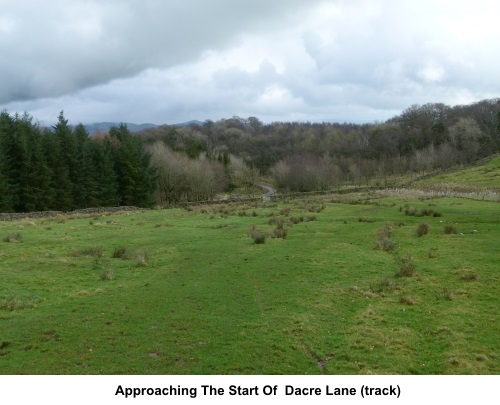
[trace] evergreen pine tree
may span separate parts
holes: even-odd
[[[113,127],[110,129],[109,136],[113,151],[115,167],[118,179],[118,189],[121,205],[131,205],[143,207],[147,207],[152,205],[154,201],[153,195],[155,186],[155,174],[154,170],[150,164],[151,157],[145,150],[139,138],[131,135],[126,125],[122,124],[118,127]]]
[[[102,141],[93,140],[89,144],[90,153],[92,158],[93,176],[95,183],[95,194],[92,194],[91,199],[92,206],[118,206],[120,203],[120,199],[118,195],[118,189],[117,178],[114,167],[113,152],[110,141],[107,138]]]
[[[76,168],[73,180],[73,190],[74,206],[78,208],[83,208],[99,206],[96,196],[97,194],[97,174],[92,160],[92,155],[93,151],[88,132],[82,124],[78,124],[73,130],[75,142],[75,152]]]
[[[5,110],[0,113],[0,212],[8,212],[12,211],[12,191],[9,183],[8,172],[8,158],[6,146],[7,134],[9,130],[11,122],[11,119]]]
[[[53,127],[54,134],[57,151],[57,155],[53,162],[56,166],[53,168],[56,180],[56,203],[59,205],[59,209],[65,211],[76,208],[75,201],[75,191],[78,172],[76,154],[76,144],[73,132],[68,124],[68,120],[65,119],[63,111],[61,111],[58,117],[58,122]]]
[[[72,209],[72,203],[73,199],[72,194],[72,185],[69,176],[69,171],[61,150],[60,143],[52,130],[45,130],[44,137],[43,150],[50,168],[51,168],[51,179],[50,183],[51,195],[51,209],[56,210],[67,211]]]

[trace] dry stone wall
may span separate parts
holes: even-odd
[[[58,211],[43,211],[39,212],[17,213],[0,213],[0,221],[11,221],[23,219],[34,219],[47,218],[61,216],[81,215],[90,214],[100,214],[116,212],[131,211],[135,211],[144,210],[141,208],[130,206],[121,206],[119,207],[104,207],[81,209],[66,212]]]

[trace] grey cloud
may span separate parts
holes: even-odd
[[[266,0],[245,0],[236,2],[231,0],[168,0],[132,0],[86,1],[82,0],[41,2],[36,0],[25,1],[9,0],[1,6],[4,17],[0,22],[0,51],[3,61],[0,67],[0,103],[43,97],[55,97],[94,85],[105,83],[115,78],[130,77],[149,67],[166,67],[194,59],[205,49],[223,47],[236,42],[241,32],[271,28],[272,22],[283,23],[288,13],[312,4],[297,0],[289,0],[285,2],[270,2]]]
[[[234,2],[229,0],[205,1],[65,1],[49,2],[51,9],[43,12],[43,21],[37,21],[35,12],[21,24],[6,12],[0,18],[0,51],[5,57],[0,67],[0,101],[46,97],[41,99],[7,104],[9,111],[27,110],[36,117],[52,122],[62,108],[72,121],[115,121],[169,123],[198,119],[256,115],[267,122],[274,120],[359,121],[385,120],[411,105],[430,102],[465,103],[498,95],[500,91],[500,58],[495,40],[500,32],[498,25],[472,27],[469,34],[462,36],[461,25],[467,26],[469,14],[478,13],[477,21],[495,14],[483,0],[473,7],[457,0],[450,10],[432,0],[416,2],[396,2],[389,0],[355,0],[347,2],[326,1],[327,7],[303,1],[271,2],[260,0]],[[16,31],[24,25],[36,27],[37,33]]]

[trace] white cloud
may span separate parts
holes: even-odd
[[[266,121],[291,119],[357,121],[383,120],[414,103],[440,102],[456,104],[500,95],[500,56],[496,50],[500,27],[495,21],[500,5],[490,0],[465,1],[423,0],[416,2],[397,2],[389,0],[370,0],[307,2],[297,0],[284,2],[219,0],[210,2],[185,0],[162,2],[150,0],[54,1],[41,22],[33,23],[39,2],[31,0],[34,10],[19,24],[17,2],[9,0],[0,28],[0,50],[9,56],[0,66],[0,92],[8,110],[26,110],[43,120],[54,120],[61,108],[72,121],[180,122],[190,119],[215,119],[237,115],[246,116],[255,115]],[[8,103],[11,99],[26,100]]]

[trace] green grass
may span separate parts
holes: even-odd
[[[483,189],[488,189],[496,192],[500,192],[500,156],[495,157],[481,162],[474,166],[440,175],[434,176],[427,179],[416,182],[412,185],[412,188],[425,189],[444,190],[464,192],[474,192]]]
[[[199,207],[131,213],[98,217],[89,223],[89,218],[33,220],[0,223],[0,235],[22,232],[22,243],[0,244],[0,341],[10,343],[0,350],[0,374],[425,374],[500,374],[499,319],[500,296],[499,203],[449,198],[433,199],[362,194],[291,200],[282,203]],[[404,215],[405,204],[420,210],[430,207],[442,213],[442,217],[424,217],[431,229],[425,237],[418,237],[415,231],[423,218]],[[255,244],[248,231],[254,227],[267,234],[277,227],[273,218],[281,218],[287,230],[286,238],[267,238],[265,244]],[[374,249],[380,229],[390,226],[393,250]],[[411,278],[396,276],[407,257],[414,267]],[[456,226],[460,233],[447,235],[442,230],[447,223]],[[315,210],[315,221],[305,220]],[[303,216],[303,222],[290,219]]]

